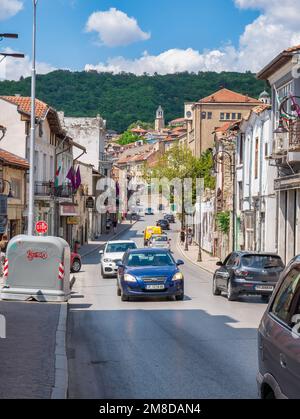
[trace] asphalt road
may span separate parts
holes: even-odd
[[[116,292],[116,279],[101,279],[98,251],[85,259],[82,272],[78,275],[73,297],[70,304],[68,343],[69,373],[69,398],[105,399],[154,398],[158,399],[197,398],[256,398],[257,346],[257,326],[266,307],[258,297],[245,297],[236,302],[228,302],[225,296],[213,297],[211,290],[211,275],[187,261],[182,269],[185,275],[185,302],[159,300],[138,300],[122,303]],[[134,239],[141,247],[143,229],[154,222],[155,217],[144,218],[123,235],[123,239]],[[182,259],[182,255],[176,250],[176,234],[173,230],[170,234],[175,257]]]

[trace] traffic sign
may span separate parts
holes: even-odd
[[[43,221],[38,221],[36,224],[35,228],[37,233],[40,234],[44,234],[48,232],[48,226],[47,222]]]

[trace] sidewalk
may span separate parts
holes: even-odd
[[[0,339],[0,399],[16,398],[20,399],[50,399],[53,394],[53,387],[58,384],[56,380],[58,371],[56,354],[57,344],[57,330],[60,318],[61,304],[54,304],[23,302],[8,302],[0,301],[0,314],[6,319],[6,339]],[[58,372],[62,375],[62,371]]]
[[[212,256],[206,252],[202,250],[202,262],[197,262],[199,249],[198,245],[189,245],[189,250],[187,251],[184,250],[184,245],[182,245],[178,238],[177,247],[179,250],[184,256],[186,258],[192,263],[196,265],[200,268],[208,272],[213,274],[217,268],[216,263],[220,260],[217,258]]]
[[[100,239],[91,241],[87,244],[82,246],[79,250],[79,254],[83,257],[84,257],[96,251],[102,247],[107,241],[112,240],[117,240],[119,236],[123,234],[123,233],[131,228],[136,222],[135,220],[131,223],[127,220],[117,226],[116,232],[115,234],[112,232],[108,234],[103,234],[98,238]]]

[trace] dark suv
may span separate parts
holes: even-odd
[[[268,300],[274,289],[284,268],[284,264],[279,256],[275,254],[264,254],[249,252],[233,252],[225,259],[224,263],[220,262],[216,263],[219,267],[215,272],[213,280],[213,295],[220,295],[222,291],[227,292],[228,300],[233,301],[240,295],[261,295],[263,299]]]
[[[259,328],[258,339],[259,371],[257,378],[259,392],[261,399],[300,399],[300,255],[291,261],[284,272],[280,281],[273,295],[267,310],[263,317]]]

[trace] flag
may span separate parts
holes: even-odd
[[[79,165],[76,173],[75,185],[76,189],[76,190],[80,187],[81,183],[81,177],[80,168]]]
[[[66,177],[71,183],[72,187],[74,191],[76,190],[76,186],[75,171],[73,167],[74,166],[72,166],[69,171]]]
[[[54,184],[57,189],[59,186],[59,177],[61,169],[61,167],[60,165],[56,171],[55,176],[55,184]]]

